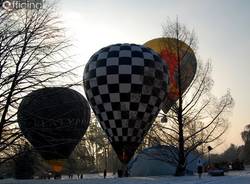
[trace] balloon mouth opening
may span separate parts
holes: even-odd
[[[134,155],[134,154],[140,143],[138,142],[121,142],[123,143],[116,142],[112,142],[111,144],[115,151],[117,155],[117,156],[121,163],[127,165],[131,159]]]
[[[58,173],[59,173],[63,170],[64,162],[63,160],[47,160],[48,164],[50,165],[53,172]]]
[[[120,154],[118,154],[118,157],[121,162],[121,163],[126,164],[130,161],[130,159],[128,155],[127,155],[125,151],[124,151]]]

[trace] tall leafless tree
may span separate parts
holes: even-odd
[[[69,78],[74,76],[74,69],[70,63],[69,48],[71,44],[66,38],[62,24],[56,13],[54,4],[44,4],[44,8],[30,10],[22,9],[9,11],[1,10],[0,15],[0,163],[12,156],[12,149],[20,143],[20,138],[21,134],[17,125],[17,121],[16,117],[18,106],[23,96],[35,89],[51,86],[68,86],[75,82]]]
[[[186,175],[185,174],[187,163],[187,157],[191,152],[196,151],[204,152],[206,147],[207,146],[212,143],[218,142],[219,138],[224,134],[228,126],[227,116],[233,106],[234,102],[229,91],[219,99],[215,97],[210,93],[213,85],[213,81],[210,76],[211,72],[211,63],[207,62],[204,66],[199,60],[198,64],[198,68],[194,79],[186,91],[183,91],[181,80],[185,72],[181,67],[181,62],[187,52],[181,52],[180,42],[185,42],[191,49],[196,50],[196,40],[194,32],[189,32],[185,26],[176,21],[177,22],[169,22],[164,28],[164,37],[177,39],[174,48],[177,52],[178,72],[178,83],[179,88],[178,99],[167,114],[160,113],[159,117],[163,117],[168,122],[162,123],[159,118],[158,118],[151,129],[146,141],[151,140],[151,141],[163,143],[172,146],[176,146],[178,149],[178,154],[172,153],[177,165],[176,174],[178,176]]]
[[[245,162],[245,163],[249,164],[250,162],[250,157],[249,159],[250,153],[250,124],[247,124],[245,127],[243,132],[241,132],[241,136],[244,142],[243,156],[242,156]]]

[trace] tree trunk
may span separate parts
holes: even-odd
[[[184,145],[183,125],[183,109],[182,105],[183,101],[182,96],[182,90],[181,71],[181,61],[179,47],[179,33],[178,20],[176,26],[176,32],[177,40],[176,42],[178,66],[178,94],[179,98],[178,113],[178,126],[179,130],[178,141],[178,146],[179,150],[178,155],[178,164],[177,166],[175,175],[178,176],[185,176],[186,164]]]
[[[178,164],[177,166],[175,175],[178,176],[183,176],[185,175],[186,165],[185,155],[184,144],[183,128],[182,113],[182,109],[180,108],[181,106],[179,108],[178,115],[179,131],[179,140],[178,138],[179,146],[178,144],[179,149],[178,152],[179,150],[178,157]]]

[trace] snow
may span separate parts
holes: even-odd
[[[225,176],[216,177],[208,176],[206,172],[200,180],[197,175],[193,176],[176,177],[172,176],[150,177],[138,177],[120,178],[109,176],[104,180],[101,175],[85,175],[83,179],[71,179],[71,180],[64,178],[61,180],[20,180],[8,179],[0,180],[0,184],[104,184],[102,183],[109,184],[135,184],[133,183],[140,184],[230,184],[250,184],[250,170],[243,171],[232,171],[224,174]]]

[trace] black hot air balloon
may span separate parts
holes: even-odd
[[[44,88],[32,92],[23,98],[18,110],[18,121],[21,131],[28,140],[41,155],[44,159],[48,161],[54,171],[59,173],[62,168],[63,160],[67,159],[84,134],[89,124],[90,116],[90,108],[85,98],[79,93],[69,88],[55,87],[50,88]]]
[[[109,139],[120,160],[123,164],[127,164],[140,144],[149,129],[162,106],[165,99],[168,83],[167,65],[162,60],[158,54],[152,50],[143,46],[134,44],[116,44],[101,49],[92,56],[87,64],[86,63],[84,74],[84,86],[87,98],[92,107],[92,108],[102,127],[108,136]]]

